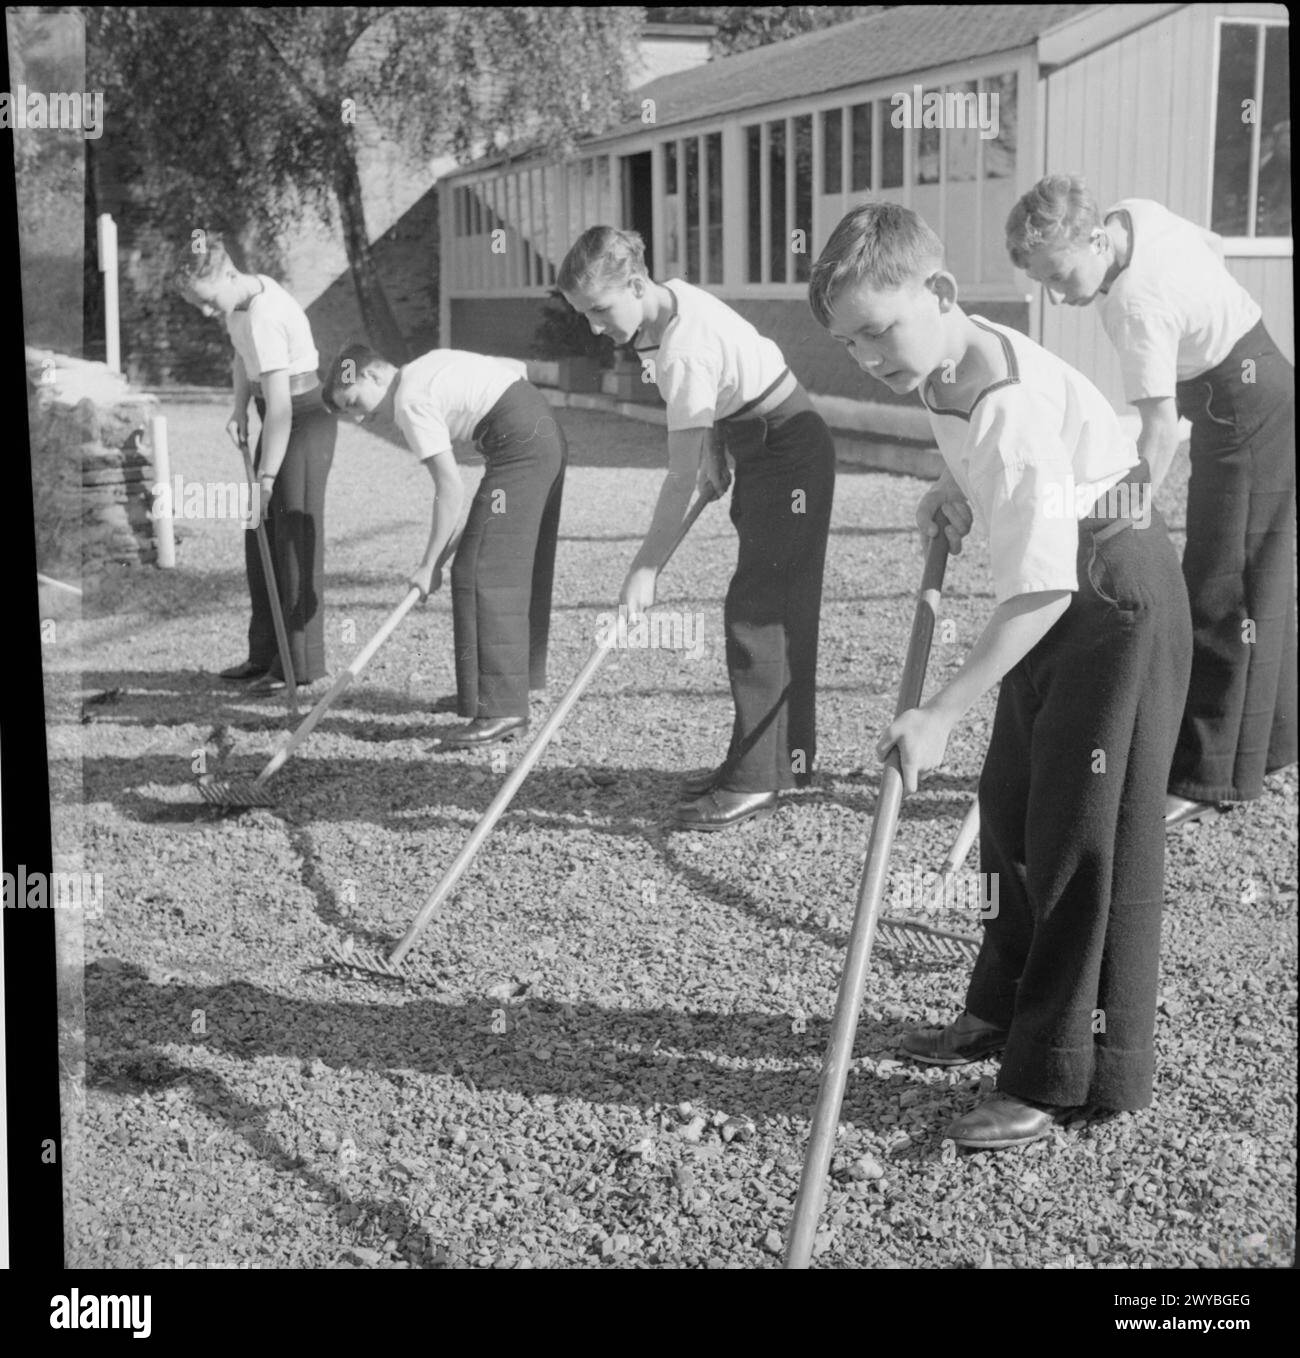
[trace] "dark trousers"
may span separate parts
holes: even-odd
[[[1128,527],[1098,545],[1089,520],[1080,526],[1079,585],[1067,611],[1038,645],[1002,679],[990,745],[979,784],[981,869],[998,890],[998,913],[987,921],[965,1004],[970,1014],[1010,1030],[997,1088],[1019,1097],[1056,1105],[1138,1109],[1152,1100],[1153,1050],[1163,889],[1165,788],[1186,693],[1191,657],[1190,618],[1176,553],[1155,510],[1148,527]]]
[[[309,682],[326,675],[323,591],[325,493],[337,435],[337,423],[323,405],[320,388],[293,398],[292,426],[287,451],[275,481],[265,526],[296,682]],[[245,560],[252,610],[248,636],[249,660],[279,676],[281,664],[256,533],[245,532]],[[262,439],[260,433],[254,457],[255,469],[261,469]],[[255,403],[260,417],[265,422],[265,403],[260,399]]]
[[[739,535],[738,563],[726,595],[724,618],[727,661],[735,715],[721,786],[734,791],[757,792],[803,786],[811,780],[816,752],[816,677],[822,585],[835,478],[835,450],[829,430],[800,388],[771,415],[719,426],[736,466],[729,513]]]
[[[545,688],[554,565],[567,455],[565,436],[543,395],[523,379],[508,389],[473,433],[487,465],[455,555],[451,574],[458,711],[462,717],[528,717],[530,689]]]
[[[1178,411],[1192,421],[1184,576],[1191,603],[1194,637],[1192,677],[1169,786],[1171,793],[1200,801],[1245,801],[1261,795],[1264,773],[1294,763],[1297,757],[1296,671],[1294,370],[1274,345],[1261,322],[1247,334],[1218,368],[1177,387]]]

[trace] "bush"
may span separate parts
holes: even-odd
[[[533,345],[534,357],[548,361],[571,357],[585,357],[595,359],[603,369],[614,366],[615,352],[613,344],[605,337],[595,337],[586,321],[568,304],[559,290],[552,289],[549,300],[542,309],[542,317],[534,334]]]

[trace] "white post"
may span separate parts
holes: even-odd
[[[172,486],[167,438],[167,429],[165,417],[161,415],[154,415],[151,422],[151,432],[153,448],[155,485],[163,487],[162,496],[154,503],[154,527],[157,550],[157,563],[160,568],[175,568],[175,546],[173,528]]]
[[[97,224],[98,266],[104,277],[105,332],[107,367],[114,372],[121,372],[119,336],[118,267],[117,232],[115,223],[110,214],[99,215]]]

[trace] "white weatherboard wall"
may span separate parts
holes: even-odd
[[[1283,6],[1264,4],[1190,4],[1057,69],[1043,80],[1045,109],[1044,173],[1082,173],[1102,206],[1121,197],[1149,197],[1201,226],[1209,226],[1210,181],[1213,167],[1216,30],[1218,19],[1286,19]],[[1037,288],[1031,317],[1044,345],[1087,374],[1119,409],[1125,407],[1118,360],[1093,308],[1052,307]],[[1294,361],[1292,258],[1289,240],[1280,256],[1277,244],[1228,246],[1227,266],[1263,308],[1265,324],[1281,349]]]

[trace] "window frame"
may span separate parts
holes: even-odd
[[[1219,99],[1222,32],[1226,25],[1246,26],[1262,30],[1272,27],[1290,28],[1289,18],[1258,16],[1215,15],[1212,49],[1211,84],[1207,138],[1210,151],[1205,193],[1204,221],[1208,230],[1213,230],[1216,138]],[[1294,236],[1222,236],[1225,257],[1291,258],[1294,251]],[[1259,149],[1262,125],[1257,119],[1252,136],[1251,186],[1249,211],[1252,219],[1257,210],[1257,185]],[[1256,68],[1262,66],[1265,44],[1260,41]]]

